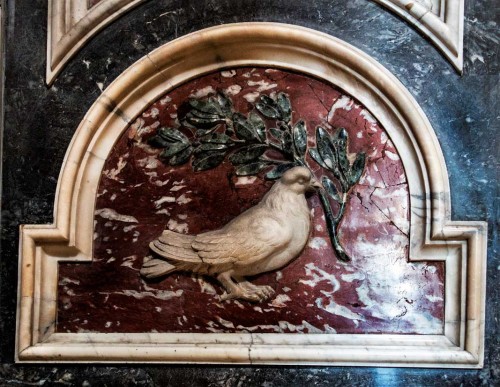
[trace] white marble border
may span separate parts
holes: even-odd
[[[369,56],[342,41],[312,30],[284,24],[262,23],[241,23],[210,28],[182,37],[153,51],[130,67],[105,90],[90,109],[77,130],[68,149],[59,179],[54,208],[55,223],[51,225],[25,225],[21,226],[16,360],[22,362],[145,362],[274,363],[482,368],[483,358],[487,223],[451,221],[448,177],[442,152],[432,127],[417,103],[397,79]],[[198,76],[225,68],[248,65],[277,67],[302,72],[330,82],[356,98],[371,112],[387,131],[399,153],[407,173],[411,204],[410,260],[446,261],[445,324],[443,335],[339,335],[317,334],[109,334],[92,333],[56,334],[54,328],[56,319],[58,262],[91,262],[92,250],[94,208],[99,179],[105,161],[114,144],[130,123],[151,103],[174,87]]]
[[[88,8],[88,0],[49,0],[46,80],[48,85],[52,84],[67,62],[98,32],[126,12],[146,0],[103,0],[91,8]],[[424,34],[430,38],[460,73],[463,67],[463,34],[464,0],[441,0],[439,16],[416,1],[406,0],[373,0],[394,12],[412,24]]]
[[[89,8],[89,4],[88,0],[48,0],[47,56],[46,77],[46,83],[50,86],[66,64],[94,35],[113,21],[134,7],[146,0],[103,0],[94,6]]]

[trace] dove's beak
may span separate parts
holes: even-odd
[[[322,184],[317,180],[314,178],[312,178],[310,182],[310,188],[311,190],[315,190],[323,188]]]

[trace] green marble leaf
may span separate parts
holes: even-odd
[[[276,104],[275,100],[270,97],[267,95],[264,94],[260,96],[260,102],[266,105],[268,105],[276,109],[278,109],[278,105]]]
[[[250,140],[259,139],[258,133],[252,125],[246,118],[245,116],[239,113],[234,113],[233,118],[234,126],[236,134],[240,139]]]
[[[328,167],[324,162],[321,157],[317,149],[315,148],[310,148],[309,151],[310,156],[312,157],[315,162],[319,164],[322,168],[328,169]]]
[[[155,148],[164,148],[170,145],[171,143],[166,140],[162,137],[158,135],[155,135],[150,138],[149,137],[148,144],[151,146]]]
[[[286,122],[290,121],[292,109],[291,108],[291,103],[288,96],[284,93],[280,92],[277,96],[276,101],[278,105],[281,112],[282,118]]]
[[[327,169],[331,171],[339,181],[341,185],[344,192],[348,189],[348,183],[345,175],[342,171],[339,165],[339,158],[338,139],[335,134],[331,139],[326,131],[322,128],[318,126],[317,133],[317,148],[322,160],[327,167]],[[347,154],[345,154],[345,160],[348,164]]]
[[[261,95],[260,100],[256,105],[257,110],[267,118],[278,119],[282,119],[281,113],[279,107],[273,99],[266,95]]]
[[[334,145],[336,146],[338,158],[338,163],[342,172],[344,176],[349,176],[350,164],[347,155],[347,146],[348,136],[347,131],[343,128],[339,128],[334,135],[333,140]]]
[[[261,103],[256,103],[256,107],[265,117],[275,119],[280,119],[281,117],[278,111],[268,105],[265,105]]]
[[[186,114],[185,118],[188,123],[198,128],[212,128],[217,125],[221,122],[225,121],[218,116],[214,116],[217,118],[201,118],[197,117],[191,112],[190,112]]]
[[[351,170],[349,176],[349,185],[352,186],[358,183],[359,180],[362,174],[365,167],[366,157],[365,153],[361,152],[356,155],[356,158],[352,165]]]
[[[198,138],[199,138],[207,135],[211,133],[216,129],[212,128],[210,129],[197,129],[195,133],[197,139]]]
[[[198,156],[200,157],[195,158],[192,163],[193,169],[195,171],[201,171],[211,169],[216,167],[221,164],[225,157],[225,153],[215,152],[209,152],[207,153],[203,153]]]
[[[170,158],[169,163],[172,166],[176,166],[184,164],[189,160],[193,151],[193,147],[190,146]]]
[[[260,141],[262,142],[266,140],[266,128],[265,124],[263,120],[259,115],[252,111],[249,115],[248,121],[249,123],[257,134]]]
[[[275,180],[279,178],[288,170],[298,165],[297,163],[293,162],[290,163],[280,164],[268,172],[265,177],[268,180]]]
[[[189,139],[181,132],[177,129],[173,128],[163,127],[159,129],[158,128],[158,133],[161,137],[169,142],[182,142],[188,144],[189,144]]]
[[[307,135],[305,123],[302,119],[295,124],[293,128],[293,138],[295,149],[298,155],[302,157],[305,155],[307,147]]]
[[[218,103],[221,109],[225,116],[230,116],[232,112],[232,103],[230,99],[223,93],[219,91],[216,95],[215,99]]]
[[[226,144],[210,143],[203,143],[195,149],[195,154],[197,154],[205,152],[218,151],[222,151],[228,149],[228,147]]]
[[[276,128],[270,128],[269,131],[270,132],[272,136],[281,141],[281,140],[283,137],[283,132]]]
[[[281,142],[282,146],[282,150],[287,154],[289,155],[293,155],[293,144],[292,135],[288,132],[283,132],[283,136]]]
[[[194,109],[193,109],[188,113],[198,118],[210,120],[217,120],[221,119],[221,116],[217,114],[212,114],[206,113],[200,110]]]
[[[212,98],[212,99],[205,100],[197,99],[193,99],[189,100],[189,105],[193,108],[202,112],[210,114],[215,114],[219,115],[223,112],[219,104]]]
[[[180,152],[185,149],[190,145],[182,142],[177,142],[175,143],[168,144],[168,146],[160,153],[160,157],[164,158],[168,158]]]
[[[280,122],[279,125],[279,129],[282,131],[289,131],[290,129],[290,127],[286,124],[282,122]]]
[[[318,127],[316,132],[316,136],[317,148],[320,156],[324,163],[328,169],[332,170],[336,169],[336,158],[335,151],[328,134],[322,127]]]
[[[205,137],[200,138],[200,142],[204,143],[228,144],[233,142],[233,141],[229,135],[222,133],[211,133],[211,134]]]
[[[230,156],[229,159],[234,165],[240,164],[244,164],[255,160],[261,156],[268,148],[268,146],[263,144],[255,144],[243,148],[239,150]]]
[[[337,190],[337,189],[334,184],[328,177],[324,176],[323,175],[322,182],[323,186],[330,197],[339,203],[341,203],[341,199]]]
[[[254,175],[258,173],[270,165],[266,162],[258,161],[260,162],[256,162],[244,165],[237,166],[235,171],[237,176],[243,176]]]

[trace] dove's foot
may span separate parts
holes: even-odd
[[[225,293],[221,296],[221,300],[240,299],[252,302],[261,302],[267,299],[271,295],[273,294],[274,290],[268,288],[271,287],[265,286],[260,286],[255,289],[250,290],[243,287],[239,287],[238,290],[229,293]]]
[[[263,299],[257,294],[253,292],[247,291],[241,288],[239,290],[228,293],[224,293],[220,298],[222,300],[239,299],[254,302],[259,302]]]
[[[274,289],[269,286],[256,286],[247,281],[242,279],[240,283],[234,283],[229,272],[218,274],[217,280],[218,279],[226,289],[227,292],[221,296],[221,300],[237,299],[241,299],[253,302],[260,302],[270,297],[274,293]]]
[[[247,291],[256,294],[260,297],[260,301],[262,301],[268,298],[274,294],[274,289],[270,286],[265,285],[259,286],[253,284],[247,281],[243,281],[238,284],[242,287]]]

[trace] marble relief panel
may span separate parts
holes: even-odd
[[[105,164],[98,189],[94,224],[95,225],[93,263],[59,264],[57,332],[225,332],[442,334],[444,314],[444,263],[408,262],[409,224],[409,192],[403,164],[387,133],[368,111],[350,96],[322,81],[299,74],[270,68],[236,68],[200,77],[176,88],[160,98],[138,117],[116,143]],[[291,122],[304,121],[309,150],[316,145],[318,126],[333,134],[342,126],[348,135],[349,158],[362,152],[367,156],[363,172],[357,183],[349,190],[344,212],[338,228],[338,240],[350,260],[345,263],[332,246],[323,204],[316,193],[308,194],[307,201],[312,217],[312,229],[306,246],[298,258],[280,270],[268,272],[250,279],[256,285],[271,285],[275,294],[260,303],[237,299],[223,300],[224,288],[211,277],[179,272],[155,279],[145,279],[140,273],[143,262],[155,257],[148,244],[165,230],[192,235],[218,229],[261,200],[274,182],[267,178],[272,165],[243,177],[227,157],[205,170],[194,171],[192,158],[181,165],[169,165],[169,159],[151,142],[162,128],[176,128],[192,141],[197,135],[196,128],[186,124],[188,100],[206,101],[218,93],[224,95],[241,115],[259,114],[268,133],[277,122],[262,114],[257,107],[262,98],[275,99],[285,94],[291,103]],[[328,174],[318,165],[311,170],[318,179]],[[333,210],[338,213],[339,205],[330,199]],[[308,154],[305,162],[314,167],[314,162]]]

